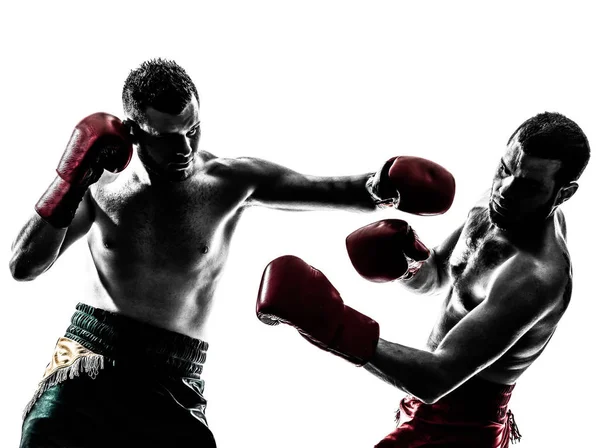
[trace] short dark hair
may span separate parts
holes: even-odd
[[[145,121],[145,108],[151,107],[159,111],[175,115],[180,114],[191,99],[193,94],[199,102],[198,90],[185,70],[174,61],[158,58],[143,62],[140,66],[130,72],[124,84],[122,95],[123,106],[126,113],[130,115],[135,121]]]
[[[557,180],[564,184],[578,179],[588,163],[590,156],[590,148],[588,140],[581,128],[573,121],[561,114],[552,112],[545,112],[536,115],[522,123],[511,136],[508,142],[509,144],[518,133],[518,140],[521,144],[523,152],[532,156],[561,161],[561,167],[557,176]]]

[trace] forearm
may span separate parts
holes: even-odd
[[[450,386],[445,381],[446,376],[442,367],[439,357],[430,352],[389,342],[380,338],[377,347],[374,357],[364,367],[371,373],[384,381],[405,392],[418,398],[427,403],[434,402],[450,390]]]
[[[57,258],[66,235],[67,228],[56,228],[45,221],[36,213],[34,214],[21,230],[18,235],[12,246],[12,256],[9,264],[12,275],[16,280],[23,281],[32,280],[44,272],[54,263]]]
[[[297,173],[285,175],[285,180],[268,188],[257,188],[251,199],[271,207],[295,210],[308,210],[329,209],[348,210],[360,212],[374,211],[375,205],[365,186],[367,180],[371,174],[366,174],[350,176],[328,177],[309,176]]]

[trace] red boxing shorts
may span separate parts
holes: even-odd
[[[398,428],[377,444],[374,448],[413,448],[418,447],[473,448],[507,448],[510,441],[517,441],[521,438],[512,413],[508,408],[508,403],[515,385],[503,385],[473,378],[433,404],[427,404],[409,395],[402,399],[396,416]]]

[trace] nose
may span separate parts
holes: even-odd
[[[514,177],[512,176],[508,176],[506,177],[500,181],[500,184],[498,188],[498,192],[501,197],[505,199],[511,199],[511,197],[513,193],[514,188],[512,188],[512,187],[514,183]]]
[[[189,158],[191,155],[193,151],[191,146],[188,140],[185,136],[181,136],[178,140],[177,151],[177,155],[182,157],[183,158]]]

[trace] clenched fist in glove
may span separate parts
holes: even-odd
[[[410,156],[402,156],[389,159],[380,170],[367,180],[366,187],[376,203],[381,206],[391,206],[408,213],[420,215],[435,215],[444,213],[449,209],[453,202],[455,191],[455,180],[452,174],[442,166],[432,161],[422,158]]]
[[[375,282],[386,282],[409,278],[416,273],[422,262],[428,258],[430,253],[428,249],[419,239],[415,232],[405,221],[396,219],[388,219],[369,224],[354,231],[346,239],[346,245],[349,257],[354,267],[359,274],[366,279]]]
[[[76,210],[88,187],[99,179],[104,169],[115,173],[124,170],[131,160],[133,149],[128,127],[115,116],[104,113],[95,113],[85,118],[77,124],[56,170],[58,176],[37,203],[35,209],[41,217],[55,227],[60,228],[69,227]]]
[[[261,280],[256,307],[257,316],[262,322],[272,325],[283,323],[293,326],[310,342],[322,349],[341,357],[359,366],[366,364],[374,356],[379,338],[379,327],[378,323],[350,307],[345,305],[338,292],[321,272],[295,256],[288,255],[277,258],[267,265]]]

